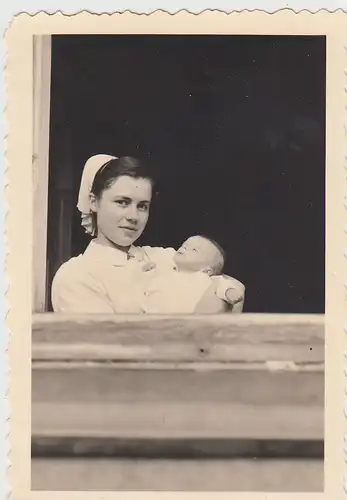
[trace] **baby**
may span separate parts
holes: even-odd
[[[226,277],[221,275],[224,264],[224,252],[216,242],[204,236],[194,236],[186,240],[177,251],[173,249],[165,253],[165,257],[162,261],[155,264],[151,262],[145,264],[143,271],[147,273],[148,278],[145,288],[142,306],[142,312],[156,314],[184,314],[193,313],[198,303],[209,287],[213,285],[214,291],[217,297],[233,306],[237,305],[241,313],[244,297],[244,286],[233,278]]]

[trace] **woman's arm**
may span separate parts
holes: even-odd
[[[83,272],[70,266],[63,265],[58,271],[52,283],[52,290],[51,295],[53,308],[54,312],[70,314],[111,314],[115,312],[109,301],[106,293],[95,279],[87,272]]]
[[[208,288],[203,295],[195,308],[194,313],[199,314],[214,314],[223,313],[228,311],[228,305],[226,301],[219,298],[216,294],[215,284],[213,282]]]
[[[200,314],[216,314],[230,311],[234,313],[242,313],[245,293],[245,288],[243,284],[237,280],[228,276],[225,275],[213,277],[211,285],[206,291],[198,303],[194,312]]]
[[[167,264],[171,264],[176,251],[173,247],[160,247],[142,246],[142,250],[147,258],[152,261],[156,264],[160,264],[162,263]]]

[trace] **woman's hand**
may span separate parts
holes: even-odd
[[[242,284],[242,287],[240,286],[234,288],[230,288],[226,290],[225,294],[226,300],[231,306],[236,306],[234,305],[241,303],[239,302],[244,302],[245,290],[244,286]]]
[[[230,277],[226,275],[222,275],[220,278],[216,278],[217,291],[216,292],[219,297],[226,301],[229,305],[229,310],[234,313],[240,313],[243,311],[243,307],[245,298],[245,286],[239,281],[234,278]]]

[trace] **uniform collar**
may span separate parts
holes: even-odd
[[[109,247],[99,244],[92,240],[89,244],[84,253],[87,258],[95,262],[109,263],[109,264],[117,266],[126,266],[128,262],[134,259],[138,260],[142,260],[142,255],[140,247],[131,246],[128,252],[124,252],[116,248]]]

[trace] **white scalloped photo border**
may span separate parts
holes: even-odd
[[[26,362],[23,353],[19,356],[18,343],[22,342],[23,351],[29,352],[24,336],[22,340],[18,340],[18,336],[26,332],[24,323],[22,322],[17,330],[17,320],[20,321],[19,315],[25,316],[27,313],[19,308],[20,301],[25,301],[26,294],[26,290],[19,290],[18,283],[13,274],[14,266],[13,254],[19,251],[18,242],[12,228],[17,216],[17,223],[21,224],[22,220],[18,217],[20,213],[18,206],[11,191],[14,182],[14,160],[19,157],[22,151],[15,156],[11,143],[13,134],[19,139],[17,125],[11,129],[12,120],[10,115],[8,127],[9,138],[5,138],[5,148],[8,155],[8,169],[6,173],[5,186],[5,197],[8,202],[9,208],[4,215],[5,225],[6,270],[7,302],[3,309],[4,317],[7,325],[8,335],[9,354],[7,358],[8,364],[8,381],[12,378],[12,383],[8,385],[9,390],[8,394],[10,398],[16,397],[15,403],[20,393],[18,388],[23,387],[24,400],[26,397],[25,392],[26,380],[21,380],[18,371],[18,362]],[[334,285],[338,287],[337,293],[338,301],[338,306],[332,312],[337,315],[331,320],[336,327],[332,333],[337,335],[333,343],[329,338],[329,346],[328,353],[338,354],[341,346],[345,349],[345,354],[347,358],[347,346],[345,333],[340,337],[340,327],[338,326],[341,321],[341,329],[346,322],[346,303],[345,305],[346,293],[342,281],[347,284],[347,275],[346,271],[347,263],[342,255],[342,259],[337,259],[336,268],[331,269],[331,276],[328,277]],[[149,492],[145,494],[129,492],[108,493],[86,492],[31,492],[25,495],[26,474],[19,479],[19,490],[17,487],[15,498],[48,498],[61,498],[63,495],[69,498],[80,499],[126,498],[152,498],[155,496],[163,499],[181,496],[183,494],[168,492],[162,492],[153,495]],[[341,389],[344,393],[343,410],[344,415],[340,418],[340,410],[337,408],[329,410],[329,414],[335,411],[337,418],[337,434],[340,436],[337,441],[342,442],[342,447],[344,454],[341,458],[341,464],[344,463],[344,468],[343,477],[337,471],[336,480],[340,477],[341,492],[343,493],[343,487],[347,494],[347,427],[346,423],[347,413],[347,387],[343,371],[344,361],[339,366],[339,357],[336,361],[336,368],[341,367],[341,378],[337,373],[337,382],[335,385],[338,400]],[[13,19],[7,34],[18,29],[18,23],[29,24],[35,25],[35,29],[42,32],[49,27],[53,18],[58,19],[57,25],[62,18],[66,24],[67,28],[70,32],[74,25],[76,19],[92,15],[85,11],[77,15],[58,12],[54,15],[43,12],[37,13],[33,18],[30,14],[22,13]],[[219,25],[219,30],[234,13],[230,14],[214,11],[204,11],[198,15],[190,15],[187,11],[183,11],[173,14],[169,14],[162,10],[158,10],[150,14],[133,14],[128,11],[113,15],[115,23],[119,19],[119,16],[123,16],[122,23],[127,15],[136,17],[135,24],[139,26],[138,20],[144,19],[149,20],[159,16],[163,16],[172,20],[188,16],[197,17],[212,16],[215,24],[218,16]],[[205,493],[189,494],[185,493],[184,496],[192,499],[204,497],[208,495],[212,498],[217,496],[221,499],[235,497],[246,499],[247,498],[268,500],[278,498],[285,499],[291,499],[303,497],[307,499],[320,498],[327,496],[324,494],[300,494],[296,495],[284,494],[246,494],[229,493],[223,494]],[[18,413],[19,406],[16,404],[11,415],[14,431],[10,432],[10,421],[7,425],[7,430],[10,434],[7,436],[8,450],[10,442],[13,445],[9,457],[14,456],[15,473],[21,474],[18,464],[20,442],[13,443],[15,439],[25,436],[20,428],[21,417]],[[344,191],[344,197],[345,201],[344,206],[347,210],[347,185],[346,181],[347,161],[347,148],[345,147],[344,169],[344,174],[338,173],[341,178],[341,187]],[[335,250],[339,255],[344,254],[344,247],[347,255],[347,244],[346,233],[343,238],[339,235],[334,242],[338,245]],[[267,14],[263,11],[257,10],[252,11],[251,15],[261,14],[265,20],[266,16],[274,18],[283,11],[293,15],[295,13],[287,8],[272,14]],[[329,14],[329,10],[323,9],[314,14],[306,10],[300,11],[300,16],[306,12],[307,16],[313,16],[322,17]],[[347,40],[347,15],[340,9],[338,9],[331,15],[342,16],[343,14],[346,28],[346,34],[344,44]],[[111,26],[109,14],[97,14],[96,17],[102,20],[105,25]],[[5,71],[13,69],[12,65],[11,47],[5,65]],[[345,121],[343,126],[345,135],[347,132],[347,107],[345,94],[344,105],[344,115]],[[10,109],[13,103],[10,96],[14,91],[10,85],[7,89]],[[346,214],[344,211],[343,222],[343,227],[341,231],[347,230],[346,218]],[[13,468],[10,467],[8,474],[9,478],[13,480]],[[335,366],[331,366],[326,379],[332,375]],[[330,404],[336,403],[335,398],[331,399],[331,392],[328,392],[330,400]],[[344,422],[341,435],[339,433],[340,423]],[[334,428],[329,429],[326,422],[326,431],[331,432],[336,430]],[[15,436],[14,432],[21,430],[20,435]],[[336,130],[338,135],[339,124],[336,122]],[[20,264],[17,272],[23,271]],[[178,30],[181,24],[176,23],[176,27]],[[347,63],[340,69],[347,68]],[[9,109],[5,109],[5,114],[8,114]],[[244,15],[245,11],[238,13]],[[329,251],[334,251],[330,246]],[[30,358],[26,361],[30,364]],[[346,52],[344,59],[346,63]],[[25,143],[23,149],[27,148]],[[333,359],[331,365],[335,364]],[[346,144],[346,137],[343,142]],[[15,180],[18,181],[18,174]],[[335,167],[339,169],[339,164]],[[347,375],[347,365],[346,367],[346,377]],[[23,454],[26,450],[22,449]],[[127,31],[124,25],[124,31]],[[347,43],[345,46],[347,51]],[[18,293],[18,297],[14,292]],[[337,449],[335,453],[339,453]],[[340,246],[341,241],[343,246]],[[6,79],[8,83],[8,76]],[[330,203],[332,199],[330,196]],[[347,331],[347,325],[345,329]]]

